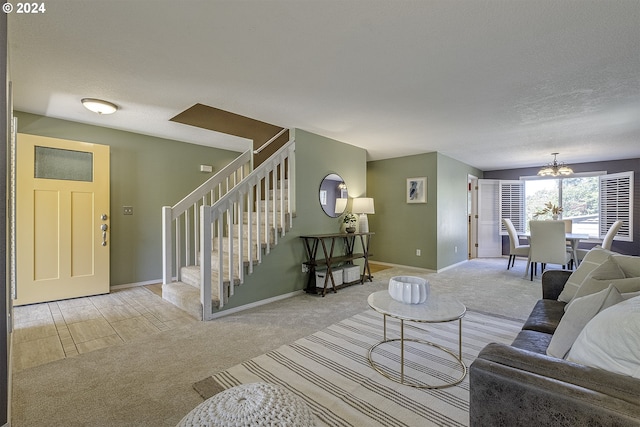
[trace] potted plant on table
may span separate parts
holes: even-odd
[[[553,221],[558,219],[558,215],[563,211],[562,207],[555,205],[551,202],[547,202],[544,206],[545,206],[543,209],[539,210],[534,214],[534,218],[551,213]]]
[[[348,233],[354,233],[356,229],[355,224],[356,226],[357,219],[356,215],[352,213],[348,212],[344,215],[342,222],[345,224],[345,231]]]

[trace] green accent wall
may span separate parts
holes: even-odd
[[[18,132],[24,133],[101,144],[110,146],[110,198],[111,202],[110,255],[110,284],[115,285],[155,281],[161,282],[162,274],[161,206],[172,206],[212,175],[199,172],[199,164],[212,164],[215,173],[239,156],[240,152],[218,149],[112,129],[62,120],[16,111],[18,119]],[[124,216],[122,206],[133,206],[134,215]]]
[[[370,230],[376,234],[371,244],[372,259],[389,263],[436,270],[467,260],[467,183],[468,175],[481,176],[481,171],[436,152],[430,153],[368,162],[367,170],[367,196],[374,198],[376,214],[368,215]],[[406,192],[407,178],[427,177],[427,202],[423,204],[406,204]],[[416,255],[417,248],[421,250],[421,256]]]

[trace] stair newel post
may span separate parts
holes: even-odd
[[[181,266],[182,268],[181,259],[181,241],[182,241],[181,237],[180,218],[183,216],[181,215],[175,218],[175,246],[174,244],[175,252],[175,263],[177,275],[177,280],[180,281],[181,279]]]
[[[212,269],[211,262],[212,240],[206,237],[211,235],[212,221],[211,208],[204,205],[200,207],[200,279],[201,283],[200,290],[201,302],[203,310],[202,319],[207,320],[212,316],[212,282],[211,273]],[[222,298],[220,298],[220,308],[223,304]]]
[[[216,214],[217,226],[217,248],[219,256],[218,257],[218,284],[219,304],[219,308],[222,308],[224,305],[225,294],[224,289],[224,260],[223,253],[224,249],[223,240],[224,229],[223,225],[224,219],[224,210],[222,206],[220,206]]]
[[[169,205],[162,208],[162,222],[163,226],[162,230],[163,264],[163,284],[169,284],[172,280],[172,228],[171,230],[172,222],[172,209]]]

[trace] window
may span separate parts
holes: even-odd
[[[500,218],[510,218],[519,232],[528,231],[528,222],[533,219],[551,219],[551,213],[535,216],[548,202],[563,208],[560,219],[572,219],[572,232],[586,234],[593,238],[602,237],[616,220],[623,220],[623,225],[617,235],[617,240],[632,241],[633,208],[632,204],[633,186],[633,171],[610,175],[602,174],[578,175],[562,178],[542,179],[535,177],[523,178],[519,181],[500,181]],[[504,228],[500,234],[507,234]]]

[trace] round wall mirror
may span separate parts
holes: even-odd
[[[319,194],[319,198],[320,204],[324,212],[330,217],[335,218],[345,212],[348,195],[347,187],[343,179],[339,175],[332,173],[324,177],[320,185]]]

